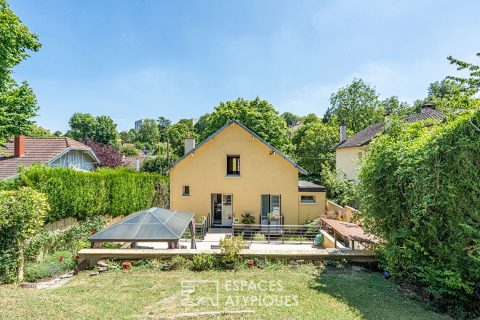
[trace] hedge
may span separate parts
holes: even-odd
[[[385,240],[378,248],[383,265],[392,275],[423,287],[434,300],[460,317],[470,316],[480,312],[480,109],[453,117],[446,122],[433,125],[424,123],[409,125],[394,121],[387,127],[387,133],[375,139],[364,157],[360,175],[360,193],[362,197],[362,212],[368,230]]]
[[[100,215],[120,216],[155,206],[164,207],[168,205],[169,193],[168,179],[162,175],[150,173],[140,173],[128,168],[105,169],[99,169],[93,172],[85,172],[62,168],[52,168],[45,166],[36,165],[21,171],[16,182],[17,185],[30,187],[45,194],[51,207],[51,211],[46,218],[47,223],[67,217],[75,217],[79,219]]]

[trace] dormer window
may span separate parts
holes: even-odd
[[[227,158],[227,175],[235,175],[239,176],[240,174],[240,156],[238,155],[228,155]]]

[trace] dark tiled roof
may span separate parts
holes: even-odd
[[[52,160],[66,150],[70,148],[76,150],[84,150],[92,152],[91,148],[75,140],[66,137],[44,138],[35,138],[25,137],[25,155],[18,158],[13,157],[14,151],[14,142],[6,143],[4,148],[1,151],[2,155],[0,155],[0,179],[11,177],[17,174],[17,170],[20,165],[27,166],[39,163],[46,163]]]
[[[299,182],[298,180],[298,191],[303,192],[324,192],[327,190],[323,186],[312,183],[312,182],[300,180]]]
[[[359,147],[367,144],[377,136],[377,134],[383,132],[383,123],[376,123],[358,132],[352,136],[348,138],[342,143],[336,146],[336,148]],[[412,123],[423,120],[432,119],[442,120],[445,115],[442,110],[432,110],[432,111],[410,115],[403,118],[407,123]]]
[[[232,125],[237,125],[249,133],[277,154],[283,158],[299,170],[303,174],[308,174],[308,172],[296,163],[283,154],[283,153],[271,145],[247,127],[236,120],[232,120],[227,123],[221,128],[214,133],[199,144],[193,149],[188,152],[171,165],[165,169],[167,171],[176,166],[180,162],[188,156],[203,146],[207,142],[209,141],[221,132],[228,127]]]

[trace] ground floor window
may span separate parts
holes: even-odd
[[[188,186],[183,186],[183,191],[182,195],[185,196],[189,196],[190,194],[190,187]]]
[[[315,196],[301,196],[301,199],[300,200],[302,204],[314,204],[316,203],[316,199]]]

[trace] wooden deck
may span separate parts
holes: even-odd
[[[200,253],[209,253],[218,256],[223,256],[220,250],[213,250],[179,249],[170,250],[166,249],[83,249],[77,254],[80,256],[79,263],[79,268],[83,269],[94,266],[98,261],[106,259],[131,260],[142,259],[168,259],[175,256],[192,257]],[[277,250],[269,252],[249,250],[242,250],[240,256],[247,258],[263,258],[284,259],[312,261],[323,260],[336,260],[345,259],[355,262],[377,262],[377,257],[375,252],[362,250],[317,249],[305,251],[301,250]]]

